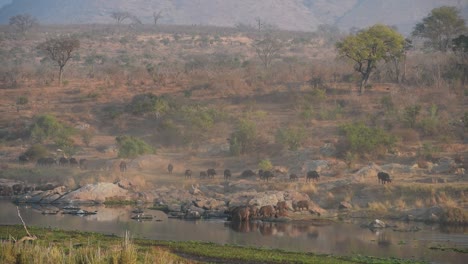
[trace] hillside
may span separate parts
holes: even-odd
[[[96,23],[114,23],[109,14],[115,11],[129,11],[145,23],[152,23],[152,13],[162,11],[161,23],[191,25],[195,24],[223,26],[231,27],[240,23],[254,25],[256,18],[275,25],[283,29],[309,31],[314,30],[319,24],[336,24],[342,29],[346,30],[352,27],[365,27],[377,23],[383,23],[397,26],[401,32],[406,34],[410,32],[415,23],[427,14],[433,8],[443,5],[458,6],[462,11],[464,16],[468,18],[468,2],[457,0],[416,0],[409,2],[405,0],[395,0],[391,1],[377,0],[294,0],[287,1],[279,0],[239,0],[233,1],[211,0],[180,0],[176,1],[164,0],[141,0],[129,1],[119,0],[109,1],[87,0],[78,1],[72,0],[16,0],[0,9],[0,23],[6,23],[11,16],[21,13],[29,13],[38,18],[41,23],[69,24]]]

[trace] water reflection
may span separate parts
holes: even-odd
[[[398,228],[402,230],[409,230],[416,225],[422,231],[414,232],[403,232],[386,229],[375,232],[360,227],[359,224],[341,223],[312,224],[308,223],[277,223],[257,221],[236,223],[222,220],[196,221],[187,221],[175,219],[168,219],[164,213],[159,211],[145,210],[145,213],[153,215],[155,220],[139,222],[131,219],[133,207],[83,207],[91,211],[98,210],[97,214],[82,217],[71,215],[64,215],[60,213],[53,215],[42,215],[43,210],[55,210],[57,207],[32,205],[21,207],[21,214],[27,224],[44,227],[54,227],[69,230],[79,230],[121,235],[127,230],[135,237],[165,240],[193,240],[219,243],[276,248],[287,250],[330,254],[343,255],[359,254],[386,257],[410,258],[439,263],[466,263],[466,254],[449,251],[429,250],[430,246],[444,245],[451,247],[468,248],[468,238],[466,227],[446,228],[413,223],[398,223]],[[0,224],[20,224],[17,214],[15,205],[6,201],[0,201]]]

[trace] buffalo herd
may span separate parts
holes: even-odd
[[[36,164],[37,166],[42,167],[50,167],[55,165],[64,166],[74,167],[78,167],[81,169],[87,169],[87,161],[86,159],[82,159],[78,160],[75,158],[68,158],[70,159],[63,157],[59,158],[58,160],[51,157],[47,157],[47,158],[44,157],[42,158],[37,159]],[[24,154],[19,157],[20,164],[24,164],[25,162],[29,161],[29,159],[25,160]]]

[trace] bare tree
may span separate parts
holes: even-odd
[[[155,26],[156,26],[160,18],[162,18],[162,11],[157,12],[159,13],[153,12],[153,21]]]
[[[284,44],[270,32],[267,32],[260,35],[262,36],[254,42],[253,46],[255,49],[256,53],[261,61],[265,69],[269,68],[273,59],[277,57]]]
[[[35,25],[37,24],[37,20],[29,14],[20,14],[9,18],[9,25],[15,28],[19,32],[23,34],[25,33]]]
[[[128,19],[132,19],[132,17],[133,17],[131,13],[122,11],[116,11],[111,13],[111,17],[116,20],[117,24],[120,25],[124,20]]]
[[[46,56],[57,63],[59,67],[59,85],[63,85],[62,84],[63,71],[65,66],[72,56],[72,53],[77,50],[80,46],[80,41],[74,37],[66,36],[59,36],[61,37],[53,38],[49,39],[44,42],[38,45],[38,49],[45,52]]]

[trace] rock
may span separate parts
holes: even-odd
[[[284,193],[280,191],[276,192],[270,192],[258,193],[255,197],[250,200],[248,204],[253,205],[260,207],[267,205],[276,205],[279,201],[283,201],[284,199]]]
[[[417,218],[413,215],[411,214],[409,214],[405,216],[403,220],[406,221],[413,221]]]
[[[276,173],[282,174],[285,175],[288,173],[288,168],[283,166],[273,166],[272,170]]]
[[[117,184],[109,183],[98,183],[96,184],[88,184],[74,191],[68,193],[55,202],[60,203],[77,203],[75,204],[84,203],[104,203],[108,199],[112,199],[119,196],[119,199],[128,200],[135,200],[135,193],[121,187]]]
[[[340,202],[339,207],[340,210],[347,210],[352,209],[352,205],[349,202],[343,201],[344,202]]]
[[[201,190],[197,187],[200,187],[197,185],[193,186],[195,185],[192,185],[190,191],[189,189],[190,194],[195,195],[199,195],[203,194]]]
[[[394,173],[402,174],[409,173],[414,173],[418,166],[416,164],[416,167],[412,166],[394,163],[389,163],[391,164],[386,164],[381,166],[381,169],[391,174]]]
[[[169,204],[168,206],[168,210],[171,212],[180,212],[182,211],[181,206],[180,204]]]
[[[386,223],[378,219],[373,220],[375,221],[370,222],[367,226],[368,228],[373,229],[378,229],[385,228],[387,227]]]
[[[331,157],[336,155],[336,147],[331,143],[326,143],[321,147],[320,148],[320,154],[327,157]]]
[[[184,216],[185,219],[193,220],[195,219],[199,219],[201,218],[201,214],[197,211],[187,211]]]
[[[128,179],[124,178],[125,179],[122,179],[114,183],[115,184],[116,184],[121,188],[128,190],[133,190],[135,186],[135,185],[131,183]]]
[[[383,170],[382,169],[382,168],[377,165],[373,163],[369,164],[369,165],[362,168],[355,173],[355,175],[362,179],[367,178],[376,178],[377,181],[377,173]]]
[[[220,201],[215,199],[208,198],[206,199],[198,199],[194,201],[193,200],[193,204],[199,208],[202,208],[206,210],[211,210],[216,209],[220,207],[225,205],[224,201]]]
[[[319,172],[326,169],[329,169],[329,165],[328,161],[324,160],[315,160],[311,161],[306,161],[302,167],[302,172],[315,171]]]
[[[431,173],[438,174],[445,173],[449,173],[453,172],[456,168],[456,164],[454,160],[452,158],[448,157],[444,157],[440,159],[439,159],[438,163],[431,169]]]

